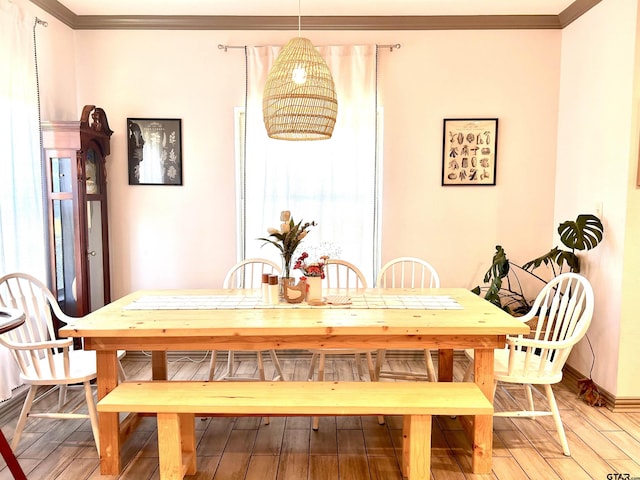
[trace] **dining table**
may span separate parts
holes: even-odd
[[[507,335],[529,334],[529,327],[494,305],[464,288],[408,289],[393,288],[340,291],[323,291],[325,304],[289,303],[269,304],[263,301],[260,290],[231,289],[141,290],[126,295],[60,329],[60,336],[84,338],[84,348],[97,351],[97,395],[100,400],[118,385],[117,350],[151,351],[152,380],[167,380],[167,353],[173,351],[233,350],[249,351],[276,350],[299,350],[325,348],[408,350],[438,349],[438,381],[453,381],[453,349],[474,349],[474,380],[489,400],[494,401],[494,349],[505,347]],[[102,474],[115,475],[121,472],[121,445],[140,421],[133,413],[121,419],[117,413],[99,412],[100,470]],[[472,446],[472,472],[489,473],[492,465],[493,415],[460,418]]]

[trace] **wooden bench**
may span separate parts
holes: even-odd
[[[475,383],[389,382],[194,382],[172,381],[134,381],[122,383],[97,403],[98,412],[132,412],[157,414],[160,480],[172,480],[196,473],[195,416],[234,416],[403,415],[403,475],[412,480],[425,480],[430,479],[431,415],[493,415],[493,406]]]

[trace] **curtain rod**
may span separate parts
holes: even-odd
[[[218,48],[219,50],[223,50],[226,52],[230,49],[243,49],[247,46],[241,45],[228,45],[218,44]],[[396,44],[380,45],[375,45],[379,48],[388,48],[392,53],[394,49],[399,49],[401,48],[401,44],[397,43]],[[262,47],[262,45],[260,45],[256,47]]]

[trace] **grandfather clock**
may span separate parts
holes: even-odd
[[[83,109],[80,121],[58,121],[42,122],[42,131],[45,167],[48,189],[48,218],[50,241],[50,260],[53,290],[64,312],[72,316],[82,316],[110,302],[110,282],[106,176],[105,160],[110,153],[110,138],[112,134],[104,110],[88,104]]]

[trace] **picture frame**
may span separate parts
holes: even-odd
[[[444,118],[443,127],[442,186],[496,186],[497,143],[498,135],[498,118]]]
[[[128,146],[128,171],[129,185],[182,185],[183,179],[182,152],[182,140],[181,119],[141,118],[127,118]]]

